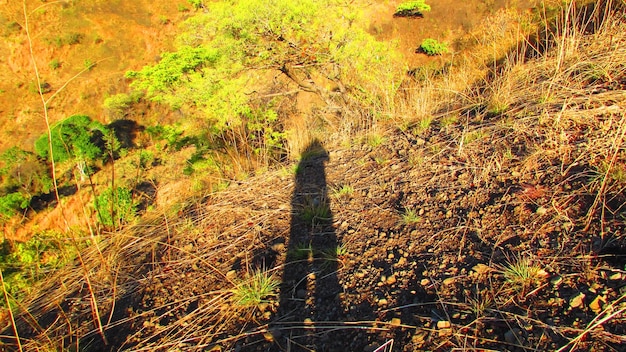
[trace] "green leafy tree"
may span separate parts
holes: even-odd
[[[107,134],[107,130],[105,126],[96,121],[92,121],[88,116],[82,115],[74,115],[58,123],[51,128],[52,142],[52,151],[55,162],[61,162],[69,159],[76,158],[88,161],[92,161],[101,158],[105,155],[103,136]],[[43,159],[49,160],[50,156],[48,133],[40,136],[35,143],[35,152]]]
[[[318,94],[327,105],[345,108],[347,99],[359,99],[363,110],[368,110],[363,104],[377,104],[377,87],[395,85],[401,66],[392,64],[393,57],[390,45],[378,42],[364,30],[365,26],[355,25],[359,17],[352,7],[335,0],[307,0],[295,1],[273,0],[234,0],[205,2],[205,10],[188,19],[183,25],[183,33],[178,37],[178,51],[163,54],[160,62],[137,71],[128,72],[127,76],[134,80],[131,86],[136,89],[145,90],[149,99],[169,104],[172,108],[181,110],[188,115],[201,117],[214,134],[227,136],[233,130],[240,136],[254,136],[256,141],[264,141],[273,146],[281,137],[282,129],[278,119],[273,118],[265,96],[274,96],[275,107],[281,98],[294,91],[304,91]],[[285,79],[273,86],[270,77],[281,76]]]

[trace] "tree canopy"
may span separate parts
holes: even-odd
[[[259,109],[266,110],[271,108],[254,106],[252,101],[263,93],[272,77],[283,76],[292,84],[289,88],[318,94],[327,102],[330,98],[330,90],[324,82],[335,82],[342,94],[347,90],[364,101],[375,100],[374,80],[380,87],[380,79],[393,84],[399,65],[389,64],[393,57],[390,44],[379,42],[366,32],[363,25],[356,25],[359,18],[354,6],[333,0],[306,0],[298,1],[276,0],[231,0],[204,3],[203,9],[184,23],[177,43],[178,51],[163,54],[160,61],[139,71],[128,72],[127,76],[134,79],[131,87],[146,91],[149,99],[169,104],[172,108],[190,111],[210,122],[210,126],[218,132],[247,123],[251,119],[258,119]]]

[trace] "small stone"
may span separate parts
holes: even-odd
[[[263,335],[264,339],[269,342],[274,342],[274,337],[272,333],[270,332],[265,332]]]
[[[401,257],[396,264],[396,266],[400,267],[401,266],[405,266],[407,263],[407,258],[405,257]]]
[[[276,252],[282,252],[285,248],[285,244],[283,243],[277,243],[272,246],[272,250]]]
[[[507,331],[504,336],[505,340],[510,344],[521,345],[524,341],[524,339],[523,334],[521,330],[517,328],[514,328],[514,329]]]
[[[383,298],[381,299],[379,299],[377,303],[379,307],[380,306],[386,306],[388,303],[387,299]]]
[[[584,302],[585,294],[583,293],[579,293],[571,298],[569,303],[571,308],[578,308],[582,306]]]
[[[446,286],[452,285],[456,282],[456,278],[454,277],[450,277],[443,280],[443,284]]]
[[[354,275],[358,278],[363,278],[365,277],[365,273],[364,273],[360,271],[358,272]]]
[[[595,313],[597,314],[601,312],[602,310],[602,305],[604,302],[604,300],[602,296],[596,296],[596,298],[589,304],[589,308]]]
[[[558,286],[563,282],[563,278],[560,276],[554,276],[550,281],[553,286]]]
[[[618,272],[619,273],[615,273],[609,276],[609,280],[613,281],[617,281],[622,280],[622,274]]]
[[[431,283],[429,279],[425,278],[421,280],[420,283],[421,285],[425,287],[426,286],[427,286]]]
[[[395,257],[396,256],[392,253],[389,253],[387,257],[389,259],[394,259]]]
[[[226,277],[229,279],[232,279],[236,277],[237,275],[237,274],[236,270],[231,270],[226,273]]]
[[[391,326],[396,326],[396,327],[401,325],[402,324],[401,319],[396,317],[397,318],[392,318],[391,322],[390,323]]]
[[[541,206],[537,208],[536,213],[538,215],[543,215],[547,214],[548,210],[547,208],[543,207],[542,208]]]
[[[388,277],[386,281],[386,282],[388,285],[392,285],[396,283],[397,281],[396,277],[394,276],[396,275],[391,275],[393,276]]]
[[[487,265],[480,263],[476,265],[471,269],[474,271],[478,274],[480,275],[486,273],[490,270],[490,267]]]
[[[437,322],[437,329],[449,329],[451,326],[451,322],[449,321],[444,321],[442,320]]]

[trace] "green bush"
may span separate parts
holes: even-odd
[[[424,0],[418,0],[416,1],[410,1],[401,3],[396,9],[394,16],[403,17],[422,17],[424,12],[429,12],[432,8],[427,4],[426,4]]]
[[[108,132],[105,126],[96,121],[92,121],[88,116],[82,115],[74,115],[62,121],[51,127],[52,143],[52,150],[55,162],[60,162],[74,158],[79,158],[88,161],[92,161],[103,157],[105,153],[104,142],[103,138]],[[38,138],[35,143],[35,150],[37,155],[44,159],[49,160],[49,141],[48,134],[46,133]]]
[[[132,220],[136,214],[137,206],[132,198],[132,193],[129,189],[122,187],[113,188],[109,187],[95,198],[94,207],[96,210],[98,219],[102,225],[116,228]]]
[[[122,93],[113,95],[108,97],[104,99],[103,105],[107,110],[113,114],[118,115],[122,115],[133,104],[137,103],[141,99],[142,93],[138,91],[134,91],[130,93]]]
[[[4,223],[12,217],[18,214],[18,212],[28,207],[31,199],[19,192],[13,192],[1,197],[0,198],[0,223]]]
[[[446,53],[448,53],[448,48],[446,43],[440,42],[432,38],[428,38],[423,40],[420,46],[419,50],[430,56],[439,55]]]
[[[63,239],[64,235],[54,232],[45,232],[34,236],[26,242],[16,242],[10,243],[7,241],[0,242],[0,269],[3,272],[5,288],[12,300],[18,300],[32,289],[34,283],[46,276],[49,272],[61,267],[67,263],[73,256],[72,249]],[[6,306],[6,302],[0,299],[0,306]]]

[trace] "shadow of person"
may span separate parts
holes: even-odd
[[[301,160],[296,170],[295,183],[291,203],[290,237],[287,246],[287,251],[282,280],[276,326],[279,330],[281,338],[275,340],[283,350],[292,351],[325,351],[328,340],[333,337],[326,334],[338,323],[342,313],[339,295],[341,291],[337,276],[338,256],[342,248],[335,233],[327,190],[325,164],[329,159],[328,153],[318,140],[314,140],[301,154]]]

